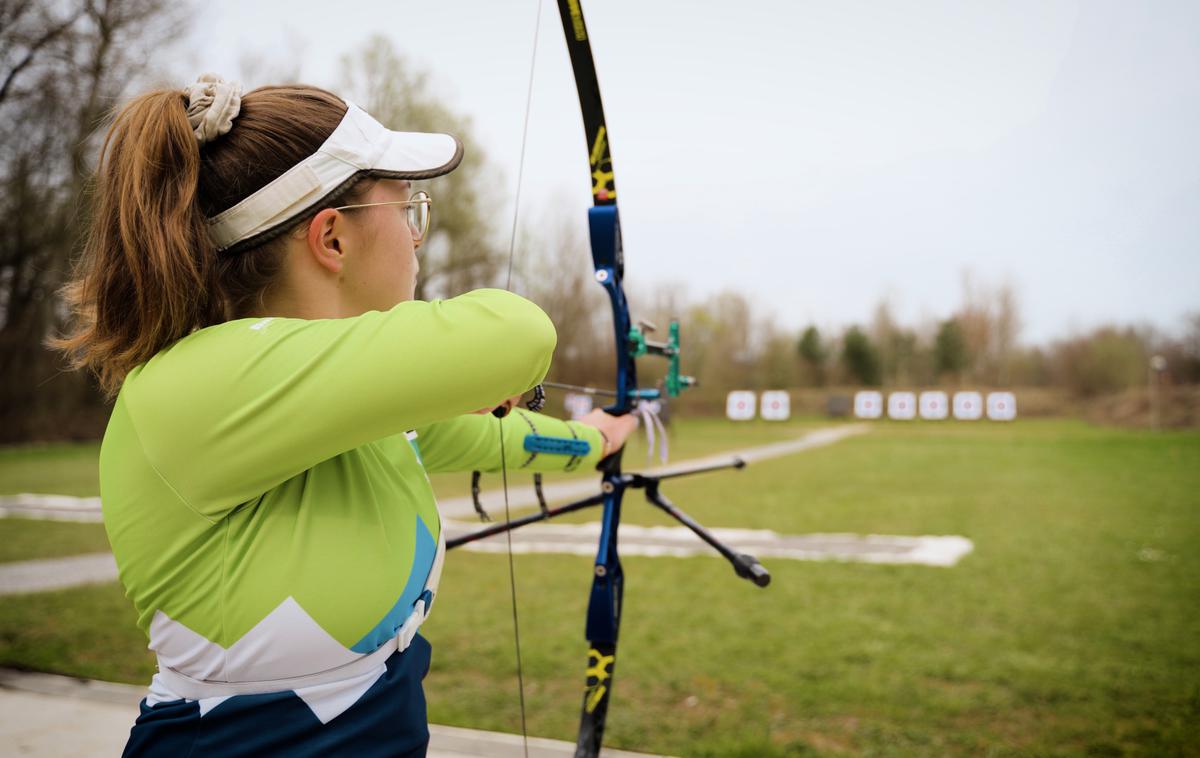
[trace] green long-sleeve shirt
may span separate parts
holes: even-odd
[[[500,424],[490,415],[464,415],[530,389],[547,373],[556,339],[553,326],[538,306],[502,290],[480,290],[447,301],[401,303],[390,310],[341,319],[242,319],[198,330],[130,372],[120,392],[101,448],[100,473],[105,523],[124,585],[161,660],[194,677],[243,682],[299,675],[332,668],[380,646],[409,617],[415,600],[436,584],[443,544],[438,513],[426,472],[500,468],[499,428],[504,428],[507,465],[545,471],[567,468],[568,456],[530,455],[522,449],[530,419],[543,435],[584,438],[592,451],[572,465],[594,465],[601,453],[601,436],[593,428],[528,413]]]

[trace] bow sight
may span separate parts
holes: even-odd
[[[699,385],[694,377],[681,375],[680,370],[679,322],[673,318],[669,326],[669,334],[667,343],[653,342],[646,339],[645,334],[654,332],[657,328],[649,322],[639,321],[638,325],[631,328],[628,339],[631,357],[635,359],[647,354],[665,356],[669,361],[668,371],[662,383],[668,397],[676,397],[685,389]]]

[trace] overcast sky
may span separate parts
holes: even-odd
[[[1200,4],[1193,0],[1140,2],[742,2],[583,0],[612,140],[630,286],[682,281],[695,297],[729,288],[743,292],[786,327],[864,323],[881,297],[888,297],[903,322],[945,317],[960,303],[963,271],[982,284],[1011,283],[1019,293],[1026,342],[1042,342],[1110,321],[1150,323],[1174,331],[1187,313],[1200,310]],[[180,72],[187,77],[211,70],[258,85],[275,70],[299,69],[301,80],[328,87],[336,83],[339,57],[378,32],[429,72],[449,105],[472,118],[477,138],[506,177],[495,187],[494,216],[500,237],[508,238],[538,5],[536,0],[308,3],[278,0],[206,1]],[[555,2],[543,0],[521,218],[533,224],[551,208],[575,215],[582,230],[590,189],[581,119]],[[240,69],[248,50],[268,63],[249,75]]]

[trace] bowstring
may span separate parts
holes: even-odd
[[[529,71],[526,100],[518,167],[517,186],[514,195],[514,207],[505,284],[505,290],[511,291],[515,245],[517,233],[528,134],[543,0],[538,1]],[[510,527],[506,532],[511,604],[514,635],[522,739],[525,758],[529,756],[525,698],[514,557],[512,545],[512,531]],[[505,522],[511,527],[511,515],[508,488],[506,454],[504,440],[504,416],[498,420],[502,482],[504,498]]]

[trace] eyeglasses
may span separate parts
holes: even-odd
[[[406,209],[407,222],[412,230],[414,243],[419,246],[426,236],[430,225],[432,200],[428,193],[419,190],[408,200],[371,203],[342,206],[333,209],[338,211],[381,206],[393,206],[402,207]]]

